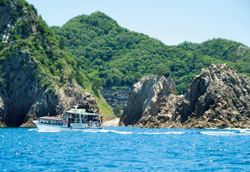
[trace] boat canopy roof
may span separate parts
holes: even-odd
[[[42,116],[44,117],[39,117],[40,119],[53,120],[61,120],[63,119],[59,117],[47,116]]]
[[[73,109],[70,111],[64,111],[65,113],[75,115],[81,115],[92,116],[90,115],[95,116],[104,116],[102,114],[90,113],[86,112],[85,109]]]

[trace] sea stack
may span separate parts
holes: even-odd
[[[189,88],[183,96],[176,96],[172,94],[166,94],[162,95],[153,102],[157,102],[154,107],[158,107],[157,113],[149,113],[146,118],[141,117],[132,123],[124,123],[124,117],[132,115],[132,113],[124,110],[123,118],[121,118],[120,125],[131,125],[152,128],[167,128],[165,127],[174,128],[224,128],[228,127],[235,128],[250,128],[250,85],[249,78],[244,75],[238,75],[235,69],[225,64],[220,64],[216,65],[212,64],[206,69],[202,69],[201,74],[195,77],[192,81]],[[129,101],[127,105],[127,109],[130,109],[132,99],[137,96],[135,94],[132,98],[129,94]],[[143,92],[146,96],[147,92]]]
[[[119,123],[120,126],[135,125],[135,126],[140,124],[141,123],[145,124],[144,123],[144,119],[148,119],[152,116],[157,116],[161,107],[159,106],[163,99],[164,101],[166,96],[171,99],[172,98],[176,99],[176,96],[173,95],[174,91],[176,87],[175,83],[171,77],[166,78],[163,76],[156,76],[152,75],[150,76],[146,76],[142,78],[139,82],[133,85],[129,93],[127,106],[125,106],[124,111]]]

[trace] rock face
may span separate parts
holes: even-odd
[[[176,126],[191,128],[209,128],[213,127],[220,128],[228,127],[235,128],[245,128],[250,127],[250,119],[249,121],[250,113],[250,85],[249,78],[243,75],[238,75],[234,69],[226,65],[216,65],[218,66],[212,64],[208,69],[204,69],[200,75],[194,78],[189,88],[185,94],[173,118],[173,120],[180,122]]]
[[[72,82],[67,84],[60,88],[56,87],[52,89],[47,89],[44,87],[39,88],[38,86],[42,84],[40,79],[34,79],[36,72],[36,63],[33,57],[31,57],[27,51],[23,51],[21,55],[15,56],[11,58],[4,61],[3,67],[3,71],[4,77],[1,82],[2,84],[0,88],[1,92],[0,95],[1,99],[0,106],[0,118],[1,122],[0,126],[5,127],[3,126],[15,127],[19,126],[23,123],[29,122],[31,127],[33,125],[30,121],[38,117],[47,115],[48,113],[51,115],[58,115],[62,114],[63,110],[67,110],[74,105],[76,105],[82,96],[81,88],[76,84]],[[33,65],[29,65],[24,70],[22,63],[24,60],[29,61],[33,63]],[[55,82],[52,79],[51,83]]]
[[[158,113],[160,109],[159,104],[162,100],[166,96],[173,93],[176,87],[176,86],[172,78],[170,76],[167,80],[164,76],[158,76],[150,75],[152,76],[147,76],[143,78],[137,83],[133,85],[129,93],[129,96],[127,106],[125,106],[123,114],[120,120],[119,125],[133,125],[137,124],[139,120],[143,121],[143,119],[148,118],[152,116],[156,116]]]
[[[52,116],[61,115],[63,110],[67,110],[78,103],[78,102],[82,97],[82,92],[80,88],[76,83],[75,80],[67,81],[62,84],[56,81],[54,76],[53,79],[49,74],[49,72],[43,71],[41,63],[39,65],[35,57],[29,52],[28,45],[24,46],[28,48],[18,49],[22,46],[15,47],[16,41],[11,39],[12,29],[23,23],[26,23],[25,32],[19,31],[19,36],[28,43],[32,42],[29,38],[35,35],[38,27],[37,21],[37,17],[33,11],[27,11],[27,7],[23,7],[21,15],[15,20],[11,19],[11,12],[15,11],[18,7],[17,2],[13,0],[5,6],[0,6],[0,39],[4,42],[5,46],[2,46],[0,50],[2,52],[11,49],[12,54],[5,57],[5,54],[1,54],[0,65],[1,65],[0,72],[1,72],[0,79],[0,127],[31,127],[35,125],[32,122],[33,119],[37,119],[38,117],[47,115],[48,113]],[[40,42],[44,42],[45,40],[41,34],[40,37]],[[50,57],[48,53],[44,53],[46,58]],[[63,68],[60,72],[65,73]],[[44,85],[43,81],[49,82]],[[68,68],[66,63],[64,68]],[[44,80],[45,77],[50,79]]]
[[[86,110],[86,112],[94,113],[95,112],[99,112],[99,108],[97,104],[96,100],[93,95],[89,94],[90,93],[85,93],[82,97],[81,101],[80,99],[78,106],[79,104],[79,108],[87,109]]]
[[[158,100],[159,102],[158,106],[159,111],[157,115],[152,114],[145,119],[141,118],[133,123],[125,123],[120,120],[120,125],[133,125],[142,127],[159,128],[171,127],[176,128],[223,128],[227,127],[236,128],[250,128],[250,83],[249,78],[243,75],[238,75],[234,69],[226,65],[217,65],[212,64],[207,69],[203,69],[200,75],[194,78],[184,96],[167,95],[163,98]],[[128,116],[129,112],[124,112],[123,116]],[[128,102],[128,109],[130,104]]]
[[[21,127],[25,127],[29,126],[30,127],[34,126],[32,120],[37,118],[41,116],[45,116],[48,114],[52,116],[61,115],[62,115],[64,110],[68,110],[78,103],[82,96],[82,93],[80,87],[76,84],[72,83],[68,83],[61,88],[52,90],[39,91],[34,97],[32,96],[34,100],[31,105],[27,107],[28,112],[26,112],[25,117],[23,121],[17,112],[15,117],[14,114],[12,119],[10,119],[11,122],[18,117],[20,118],[20,122],[24,121],[23,122],[23,125],[22,123]],[[26,99],[24,102],[26,103]]]

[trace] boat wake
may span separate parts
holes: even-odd
[[[39,129],[38,132],[60,132],[60,130],[47,130]]]
[[[109,133],[110,132],[120,134],[132,134],[135,132],[127,132],[112,130],[108,130],[104,129],[100,130],[92,129],[94,130],[87,129],[89,130],[83,130],[83,132],[87,132],[98,133]]]
[[[39,129],[36,128],[34,129],[30,129],[27,131],[37,131]]]
[[[133,134],[135,132],[125,132],[121,131],[109,130],[111,132],[119,134]]]

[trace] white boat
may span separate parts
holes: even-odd
[[[89,113],[84,109],[76,109],[76,108],[69,111],[64,111],[62,117],[55,117],[49,116],[39,117],[38,121],[33,121],[33,123],[37,126],[39,130],[47,130],[52,131],[50,130],[69,131],[81,131],[85,129],[101,129],[103,128],[102,121],[102,116],[104,115],[93,113]]]

